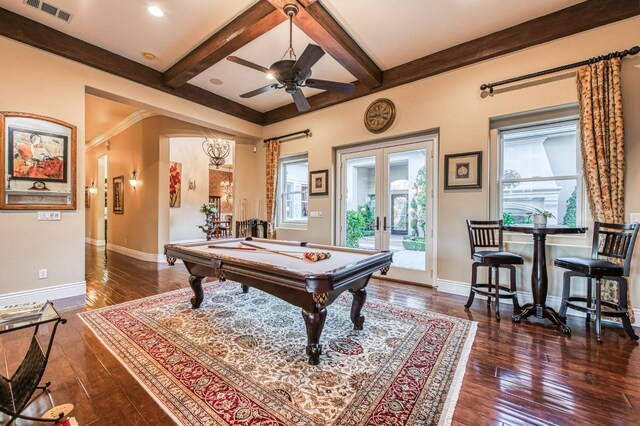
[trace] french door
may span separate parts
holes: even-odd
[[[433,266],[433,175],[432,160],[434,139],[423,137],[403,142],[392,142],[365,149],[350,149],[338,152],[339,172],[337,198],[338,213],[337,220],[337,244],[351,247],[394,251],[392,267],[388,275],[393,278],[425,284],[432,284]]]

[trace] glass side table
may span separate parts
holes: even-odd
[[[3,315],[7,312],[0,309],[0,334],[33,327],[34,331],[29,348],[24,358],[15,372],[10,378],[0,375],[0,411],[10,416],[10,420],[5,424],[9,425],[19,418],[34,421],[39,421],[57,423],[65,416],[61,413],[56,419],[46,418],[35,418],[20,414],[30,402],[36,389],[47,390],[51,382],[40,384],[43,375],[46,367],[58,325],[66,323],[67,319],[61,318],[51,302],[47,301],[44,306],[35,312],[10,315]],[[53,325],[48,344],[45,349],[37,339],[38,330],[41,325],[50,323]]]

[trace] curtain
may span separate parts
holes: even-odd
[[[267,238],[276,239],[275,226],[275,219],[277,196],[277,190],[278,168],[280,152],[280,145],[278,140],[272,140],[267,143],[266,160],[266,208],[268,227]]]
[[[580,109],[581,133],[581,146],[584,174],[592,216],[597,221],[613,223],[624,223],[625,218],[624,205],[624,148],[623,115],[621,85],[621,58],[613,58],[581,67],[577,74]],[[607,281],[603,283],[602,296],[603,300],[617,302],[618,298],[617,284]],[[631,302],[631,288],[628,290],[628,305],[631,321],[635,322]]]

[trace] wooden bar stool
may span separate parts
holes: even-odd
[[[627,279],[629,275],[631,262],[634,246],[638,231],[638,224],[616,224],[595,222],[591,258],[556,258],[554,265],[566,269],[563,278],[563,291],[562,304],[558,315],[566,322],[566,312],[568,308],[587,313],[587,323],[591,322],[591,315],[595,313],[596,319],[595,330],[597,342],[602,343],[601,334],[601,317],[605,316],[621,318],[625,331],[631,339],[638,340],[630,321],[627,303],[627,296],[628,286]],[[618,286],[618,303],[601,300],[601,284],[603,279],[616,282]],[[571,296],[571,281],[572,277],[580,277],[587,278],[587,297],[577,296]],[[599,258],[601,257],[622,260],[623,265]],[[603,311],[602,305],[612,309]],[[592,288],[595,279],[595,289]]]
[[[472,305],[476,293],[487,297],[487,306],[491,304],[492,296],[495,300],[495,318],[500,321],[499,299],[512,299],[514,316],[519,313],[520,309],[517,297],[516,282],[516,269],[514,265],[523,264],[523,258],[516,254],[504,251],[503,246],[503,220],[493,221],[477,221],[467,220],[467,225],[471,251],[471,257],[474,262],[472,266],[472,273],[470,295],[464,308],[468,309]],[[510,270],[510,287],[499,285],[499,268],[504,268]],[[477,278],[479,267],[488,267],[488,283],[478,283]]]

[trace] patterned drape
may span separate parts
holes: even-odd
[[[275,217],[277,197],[277,188],[278,168],[280,152],[280,145],[278,140],[272,140],[267,143],[266,160],[266,207],[267,219],[269,223],[267,238],[276,238],[275,227]]]
[[[579,69],[577,75],[581,122],[581,146],[584,174],[592,216],[597,221],[613,223],[624,223],[624,153],[623,116],[621,86],[621,58],[615,58],[584,66]],[[618,297],[617,285],[612,282],[603,282],[602,299],[616,302]],[[629,289],[629,311],[632,323],[634,321],[631,300],[631,289]]]

